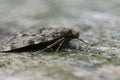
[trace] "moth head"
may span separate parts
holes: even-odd
[[[88,45],[90,45],[83,40],[78,37],[80,36],[79,32],[76,31],[72,29],[66,28],[68,29],[66,29],[63,31],[64,35],[65,38],[74,39],[76,38],[77,39]]]
[[[78,38],[79,36],[79,32],[76,31],[72,29],[66,29],[65,32],[65,37],[70,38]]]

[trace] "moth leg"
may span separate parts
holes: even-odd
[[[62,41],[63,40],[65,39],[63,38],[61,38],[59,39],[45,48],[42,50],[40,51],[43,51],[47,49],[51,48],[57,44],[58,43]]]
[[[64,43],[65,39],[63,39],[54,53],[54,55],[57,51],[58,53],[58,51],[62,45]]]
[[[52,47],[49,49],[53,52],[54,52]]]

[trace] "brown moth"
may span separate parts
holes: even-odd
[[[77,32],[71,28],[66,28],[60,27],[62,28],[46,28],[36,29],[32,29],[28,31],[25,31],[16,35],[16,36],[10,39],[2,45],[1,44],[1,48],[0,51],[3,52],[17,52],[32,51],[41,50],[52,49],[57,51],[61,48],[66,47],[71,39],[79,38],[79,32]],[[84,41],[80,39],[80,40],[84,42]]]

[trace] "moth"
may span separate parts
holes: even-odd
[[[58,28],[45,28],[37,29],[33,29],[26,31],[24,31],[18,34],[12,38],[7,41],[6,40],[2,46],[1,44],[0,52],[22,52],[31,51],[44,50],[42,51],[50,49],[55,51],[56,52],[62,48],[63,48],[67,47],[70,40],[73,39],[78,39],[87,44],[86,42],[85,42],[81,39],[79,39],[80,34],[78,34],[80,33],[71,28],[67,28],[62,27]]]

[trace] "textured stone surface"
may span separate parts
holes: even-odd
[[[20,30],[26,30],[32,28],[38,29],[42,27],[58,27],[60,26],[65,27],[72,28],[81,33],[80,38],[91,45],[89,50],[87,51],[78,51],[80,50],[74,51],[53,53],[39,52],[35,52],[13,53],[0,53],[0,79],[3,80],[58,80],[120,80],[120,76],[119,78],[120,72],[120,39],[120,5],[120,1],[116,0],[90,0],[53,0],[55,1],[47,0],[0,0],[0,31],[0,40],[4,38],[7,39],[13,35],[17,32],[19,33]],[[75,44],[72,44],[80,48],[80,44],[84,46],[81,41],[78,41],[79,45],[75,42]],[[1,45],[3,41],[0,41]],[[6,33],[8,34],[10,35],[6,35]]]

